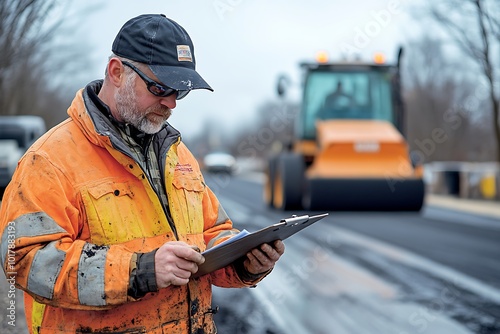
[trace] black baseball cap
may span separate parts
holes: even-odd
[[[213,91],[206,81],[195,71],[195,65],[194,46],[186,30],[174,21],[161,14],[144,14],[131,19],[125,23],[117,35],[112,46],[113,53],[119,56],[148,65],[151,70],[162,83],[171,88],[179,90],[207,89]]]

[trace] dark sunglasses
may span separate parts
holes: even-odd
[[[147,76],[135,66],[128,62],[122,60],[122,64],[129,67],[138,74],[141,79],[146,83],[148,89],[153,95],[161,97],[167,97],[175,93],[177,94],[175,99],[179,100],[185,97],[191,90],[178,90],[162,85],[151,79]]]

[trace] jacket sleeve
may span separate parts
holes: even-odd
[[[0,214],[0,228],[1,238],[0,255],[4,270],[8,278],[15,278],[16,286],[29,294],[39,302],[65,308],[82,309],[103,309],[126,302],[129,277],[129,269],[132,253],[119,245],[95,245],[86,241],[83,212],[74,186],[61,170],[52,165],[45,156],[29,151],[22,159],[4,196]]]

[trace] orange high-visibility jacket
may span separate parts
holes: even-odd
[[[25,291],[25,310],[30,333],[92,333],[96,332],[145,333],[216,333],[211,310],[211,284],[226,287],[245,287],[256,282],[242,282],[232,265],[205,276],[193,279],[185,286],[170,286],[136,300],[127,295],[132,255],[136,252],[149,252],[169,241],[179,240],[199,247],[202,251],[237,232],[213,193],[205,184],[196,160],[181,141],[179,133],[169,125],[155,135],[152,144],[157,145],[164,185],[168,198],[168,206],[175,230],[169,225],[167,213],[141,165],[133,159],[128,147],[108,119],[96,107],[87,90],[92,89],[97,93],[102,82],[94,82],[77,93],[68,111],[70,118],[50,130],[33,145],[23,157],[5,193],[0,213],[1,250],[0,255],[7,278],[15,278],[17,287]]]

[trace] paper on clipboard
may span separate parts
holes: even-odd
[[[191,277],[198,277],[219,269],[228,265],[243,256],[249,251],[264,243],[270,243],[276,240],[284,240],[308,226],[329,215],[326,213],[313,216],[304,215],[302,216],[295,216],[282,220],[278,223],[267,227],[252,233],[244,230],[237,235],[214,247],[209,249],[202,253],[205,258],[205,262],[199,266],[198,271]]]

